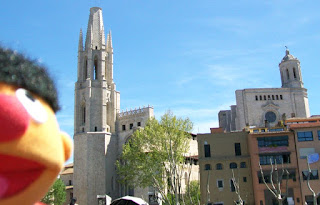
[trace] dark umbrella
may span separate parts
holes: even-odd
[[[116,199],[110,204],[113,205],[148,205],[148,203],[143,200],[143,199],[135,197],[127,196],[123,197],[118,199]]]

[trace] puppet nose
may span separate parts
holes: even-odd
[[[24,134],[28,127],[30,121],[30,117],[29,115],[23,106],[18,100],[15,96],[13,96],[1,94],[0,97],[0,142],[5,142],[17,139],[21,137]]]

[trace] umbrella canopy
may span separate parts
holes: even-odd
[[[122,197],[114,200],[111,204],[112,205],[150,205],[142,199],[137,197],[127,196],[123,197]]]

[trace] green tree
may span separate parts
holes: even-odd
[[[154,118],[152,118],[147,122],[145,127],[136,131],[131,138],[128,143],[124,145],[121,159],[117,162],[118,172],[120,176],[120,182],[128,186],[145,187],[153,187],[160,193],[162,200],[168,204],[179,204],[182,200],[183,195],[181,189],[182,181],[185,165],[185,157],[189,150],[189,145],[191,138],[190,132],[193,126],[192,122],[187,117],[186,119],[178,118],[169,111],[162,116],[160,122]]]
[[[187,186],[186,195],[186,205],[193,205],[200,204],[200,185],[199,181],[191,181],[188,187]]]
[[[62,205],[66,200],[66,198],[65,185],[61,179],[57,179],[55,182],[41,201],[42,202],[47,204]]]

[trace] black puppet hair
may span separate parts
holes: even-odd
[[[53,80],[49,76],[47,71],[45,67],[41,65],[35,60],[28,59],[27,57],[12,50],[4,48],[0,46],[0,82],[2,82],[20,87],[30,91],[38,95],[48,103],[56,113],[60,108],[58,102],[57,90],[56,89]]]

